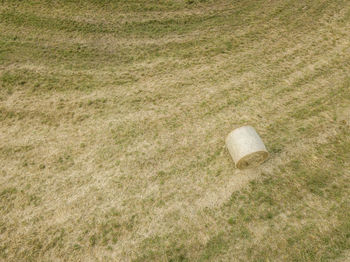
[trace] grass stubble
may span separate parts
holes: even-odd
[[[350,193],[350,77],[350,6],[347,0],[277,1],[91,1],[1,1],[0,8],[0,232],[0,259],[4,261],[320,261],[345,261],[349,259],[350,233],[349,197]],[[242,171],[236,169],[224,145],[225,136],[233,129],[244,124],[253,125],[261,135],[271,154],[270,160],[257,169]]]

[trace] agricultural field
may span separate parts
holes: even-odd
[[[0,261],[290,261],[350,261],[350,0],[345,0],[105,0],[66,1],[42,0],[1,0],[0,8]],[[258,131],[270,153],[269,159],[258,168],[237,170],[225,146],[225,138],[230,131],[242,125],[252,125]]]

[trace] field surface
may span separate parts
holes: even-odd
[[[29,1],[1,0],[0,8],[0,261],[315,261],[350,261],[350,0],[217,0],[143,0]],[[264,141],[270,153],[270,159],[257,169],[236,170],[224,143],[226,135],[235,128],[247,124],[254,126]]]

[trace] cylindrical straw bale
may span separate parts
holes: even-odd
[[[256,167],[265,161],[268,157],[268,153],[265,146],[260,137],[252,126],[244,126],[234,130],[227,136],[226,141],[226,145],[234,161],[237,168],[242,169],[251,168]]]

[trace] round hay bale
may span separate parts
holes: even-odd
[[[267,159],[269,155],[265,146],[260,137],[252,126],[244,126],[234,130],[227,136],[226,141],[226,145],[229,151],[231,156],[235,163],[236,168],[243,169],[256,167],[262,163]]]

